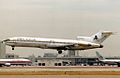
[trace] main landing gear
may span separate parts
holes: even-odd
[[[62,54],[62,50],[58,50],[58,54]]]
[[[12,46],[12,50],[14,50],[14,47],[16,46]]]
[[[120,63],[117,63],[117,66],[120,67]]]

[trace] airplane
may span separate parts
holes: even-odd
[[[1,41],[7,45],[11,46],[13,51],[14,49],[14,47],[32,47],[46,49],[53,49],[57,50],[59,54],[61,54],[63,50],[84,50],[98,48],[103,48],[103,45],[101,43],[108,37],[114,33],[110,31],[102,31],[100,32],[96,33],[98,34],[93,35],[90,37],[88,37],[78,36],[77,39],[74,40],[70,39],[59,39],[47,38],[43,38],[27,37],[14,37],[3,40],[4,41]]]
[[[26,59],[0,59],[0,67],[5,66],[10,67],[8,66],[15,65],[23,65],[27,63],[31,63],[33,61]]]
[[[120,67],[120,59],[106,59],[102,56],[98,53],[100,52],[96,52],[96,54],[98,58],[99,61],[105,64],[112,65],[118,65],[116,66]]]

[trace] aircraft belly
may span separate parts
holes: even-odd
[[[72,50],[82,50],[91,49],[95,47],[87,46],[76,46],[69,48]]]
[[[70,50],[83,50],[95,48],[91,46],[67,46],[55,45],[47,45],[47,47],[53,49],[57,49]]]

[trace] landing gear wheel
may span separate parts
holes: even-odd
[[[12,50],[14,50],[14,46],[12,46]]]
[[[62,54],[62,51],[60,50],[59,49],[58,54]]]
[[[120,67],[120,63],[117,63],[118,67]]]

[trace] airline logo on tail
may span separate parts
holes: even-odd
[[[98,39],[97,35],[95,35],[94,40],[97,40]]]

